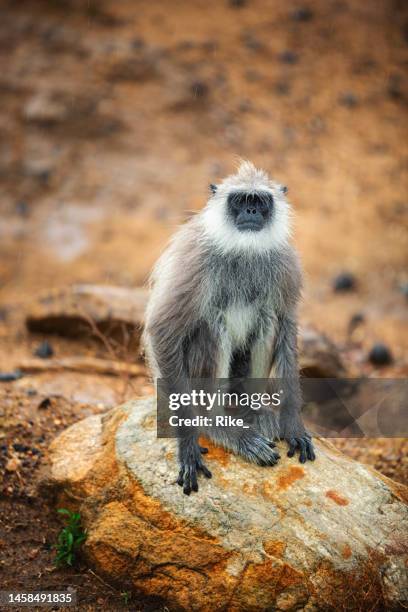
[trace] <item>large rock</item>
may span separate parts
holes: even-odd
[[[132,586],[145,594],[160,597],[173,609],[198,610],[339,610],[396,609],[408,596],[406,564],[407,560],[408,511],[404,499],[407,489],[339,453],[327,442],[317,441],[317,461],[303,466],[283,453],[279,466],[260,469],[212,445],[206,459],[214,474],[211,480],[201,479],[199,492],[186,497],[176,483],[175,440],[156,439],[154,399],[150,398],[128,403],[102,416],[93,416],[69,428],[54,441],[51,450],[51,482],[60,492],[59,503],[79,509],[89,532],[85,550],[91,564],[112,581]]]
[[[346,371],[337,347],[326,335],[309,326],[304,326],[299,331],[299,364],[302,375],[311,378],[335,378],[346,375]]]
[[[147,301],[147,292],[141,288],[130,289],[123,287],[104,285],[79,284],[47,292],[40,296],[28,307],[26,322],[28,329],[33,332],[54,333],[70,336],[79,336],[86,332],[92,332],[94,326],[108,336],[118,335],[123,340],[123,330],[139,338],[144,319],[144,312]]]

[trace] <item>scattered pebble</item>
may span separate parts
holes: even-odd
[[[299,8],[292,12],[292,18],[294,21],[303,22],[307,22],[312,20],[314,16],[313,12],[310,8],[306,7],[299,7]]]
[[[10,458],[6,464],[5,469],[9,472],[14,472],[18,470],[20,468],[21,464],[20,460],[16,457],[15,456]]]
[[[392,354],[389,348],[385,344],[381,343],[376,343],[371,349],[368,356],[370,362],[374,365],[382,366],[383,365],[388,365],[392,363],[393,359]]]
[[[38,409],[42,410],[47,409],[51,406],[51,399],[48,397],[47,397],[43,399],[38,406]]]
[[[263,47],[263,43],[253,34],[249,32],[247,32],[243,34],[242,39],[245,46],[249,49],[253,51],[260,51]]]
[[[348,108],[353,108],[357,106],[358,104],[358,97],[352,92],[343,92],[339,97],[339,103],[344,106]]]
[[[365,319],[364,315],[361,313],[355,313],[350,319],[348,325],[348,332],[351,336],[352,335],[356,328],[360,326],[363,322],[364,323]]]
[[[16,213],[20,216],[23,217],[27,217],[29,214],[29,206],[27,202],[23,200],[16,202],[15,209]]]
[[[34,355],[43,359],[46,359],[51,357],[54,355],[54,351],[50,343],[46,340],[45,340],[35,349],[34,354]]]
[[[403,98],[402,81],[402,75],[395,73],[390,76],[388,85],[387,92],[390,97],[395,100],[399,100]]]
[[[356,280],[353,274],[349,272],[342,272],[336,276],[333,282],[333,287],[334,291],[338,292],[351,291],[355,289],[356,285]]]
[[[20,379],[23,375],[23,373],[19,370],[17,369],[13,372],[0,372],[0,382],[9,382],[14,381]]]
[[[229,3],[230,7],[235,8],[241,8],[247,5],[247,0],[229,0]]]
[[[297,63],[299,59],[299,56],[294,52],[290,50],[283,51],[285,52],[280,53],[278,57],[280,61],[287,64],[292,65]]]
[[[290,86],[288,82],[284,81],[279,81],[275,83],[274,87],[274,91],[279,95],[280,95],[284,96],[289,94],[290,92]]]
[[[197,98],[203,99],[204,98],[208,95],[209,91],[209,87],[208,86],[205,82],[197,80],[197,81],[193,82],[191,86],[191,91],[194,97]]]
[[[401,293],[408,299],[408,282],[404,283],[403,282],[400,286]]]
[[[30,447],[26,445],[19,443],[14,443],[13,446],[14,450],[19,453],[25,453],[30,450]]]

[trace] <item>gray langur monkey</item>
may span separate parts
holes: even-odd
[[[283,402],[277,415],[272,411],[254,415],[251,426],[238,435],[227,428],[209,428],[205,435],[244,458],[259,465],[274,465],[279,458],[273,439],[285,439],[289,446],[288,457],[298,452],[301,463],[315,458],[311,437],[305,430],[301,417],[301,398],[297,356],[297,322],[296,307],[300,296],[302,277],[297,254],[290,244],[290,208],[285,196],[287,189],[272,181],[263,170],[256,169],[251,162],[242,162],[237,173],[210,187],[212,193],[204,209],[179,229],[152,271],[151,296],[147,307],[144,340],[147,358],[154,376],[168,381],[172,390],[186,389],[190,379],[224,379],[244,376],[266,380],[271,372],[281,382]],[[178,438],[180,471],[178,481],[186,494],[198,490],[197,476],[199,471],[211,477],[201,457],[207,450],[199,446],[198,438],[200,430],[191,430]]]

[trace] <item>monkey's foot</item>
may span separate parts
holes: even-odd
[[[306,432],[303,436],[299,437],[286,438],[289,448],[287,455],[289,457],[293,457],[298,450],[299,452],[299,461],[304,464],[307,460],[314,461],[315,459],[315,454],[311,438]]]
[[[280,458],[279,453],[274,449],[276,445],[271,441],[260,434],[252,430],[248,430],[239,440],[238,449],[239,454],[248,461],[255,463],[261,466],[271,466],[276,464]]]
[[[192,452],[188,453],[183,453],[185,456],[180,461],[180,469],[177,481],[178,485],[183,487],[183,494],[190,495],[191,491],[198,492],[198,472],[202,472],[207,478],[211,478],[213,476],[201,459],[201,454],[206,454],[209,449],[199,446],[197,447],[199,453]]]

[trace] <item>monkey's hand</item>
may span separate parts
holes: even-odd
[[[308,460],[313,461],[316,459],[311,436],[306,430],[303,424],[301,416],[299,412],[290,411],[281,415],[280,430],[280,438],[284,440],[288,443],[289,449],[287,453],[287,457],[292,457],[299,451],[299,462],[304,463]]]
[[[276,464],[280,457],[279,453],[274,449],[276,445],[261,434],[249,428],[246,432],[241,435],[238,441],[238,454],[240,455],[248,461],[263,466],[271,466]]]
[[[179,457],[180,469],[177,481],[178,484],[183,487],[183,494],[190,495],[191,491],[198,492],[198,483],[197,478],[199,470],[208,478],[212,477],[211,473],[207,468],[202,460],[201,455],[207,453],[208,449],[199,446],[195,439],[188,438],[179,441]]]
[[[299,459],[300,463],[304,463],[308,460],[313,461],[315,460],[315,453],[310,434],[305,430],[300,434],[298,430],[296,433],[288,434],[282,437],[288,442],[289,448],[287,455],[289,457],[293,457],[298,450],[299,452]]]

